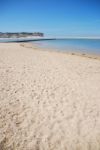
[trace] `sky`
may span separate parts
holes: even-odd
[[[0,32],[42,32],[47,36],[95,36],[99,36],[100,38],[100,0],[0,0]]]

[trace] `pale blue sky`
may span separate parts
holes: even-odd
[[[100,36],[100,1],[98,0],[0,0],[0,32],[22,32],[24,31],[29,32],[33,32],[38,31],[43,32],[47,35],[62,36]]]

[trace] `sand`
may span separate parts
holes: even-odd
[[[46,51],[42,51],[38,49],[29,47],[24,47],[17,43],[0,43],[0,150],[100,150],[100,60],[74,55],[55,52]]]

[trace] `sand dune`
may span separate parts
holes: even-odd
[[[20,44],[12,43],[6,44],[0,43],[0,150],[100,150],[100,60],[92,59],[84,57],[73,55],[60,53],[56,52],[42,51],[38,49],[22,47]]]

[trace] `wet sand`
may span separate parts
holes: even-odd
[[[100,150],[100,60],[71,54],[60,53],[56,52],[44,51],[35,47],[28,46],[17,43],[0,43],[0,150]]]

